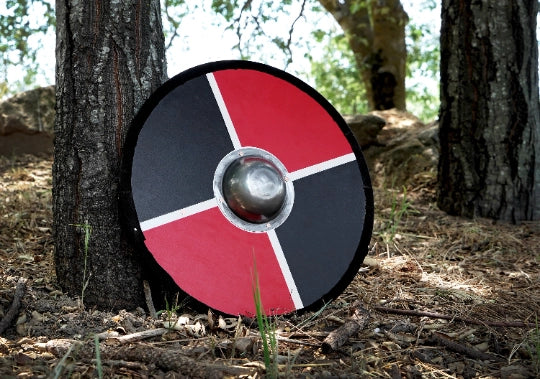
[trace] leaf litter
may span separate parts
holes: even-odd
[[[356,278],[340,297],[317,312],[278,317],[274,319],[278,345],[277,364],[279,377],[474,378],[525,378],[540,375],[540,334],[537,317],[540,309],[540,223],[532,222],[510,225],[483,219],[473,220],[450,216],[438,210],[435,204],[435,174],[433,169],[418,175],[404,189],[375,184],[375,226],[369,254]],[[26,289],[15,319],[0,337],[0,377],[44,378],[51,377],[117,377],[140,378],[219,377],[265,377],[260,335],[255,321],[247,318],[225,318],[212,313],[198,314],[187,308],[175,309],[174,314],[163,312],[154,319],[142,308],[112,312],[80,308],[78,299],[67,297],[56,284],[53,262],[51,187],[52,157],[27,156],[0,158],[0,320],[5,317],[12,303],[17,282],[24,277]],[[322,349],[326,336],[348,322],[356,312],[358,302],[369,314],[369,320],[335,349]],[[407,205],[398,218],[399,206],[404,199]],[[97,355],[94,335],[98,337]]]

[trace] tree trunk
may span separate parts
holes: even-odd
[[[537,0],[479,1],[472,2],[449,0],[443,0],[442,6],[441,51],[441,91],[440,134],[441,150],[438,179],[439,183],[438,206],[449,213],[471,217],[486,217],[513,222],[540,219],[540,116],[538,86],[538,52],[536,34]]]
[[[56,91],[56,110],[53,176],[53,203],[56,276],[62,289],[73,295],[84,296],[84,304],[115,309],[135,307],[144,303],[141,279],[141,266],[138,255],[134,252],[121,229],[119,218],[118,195],[119,168],[125,134],[134,115],[145,100],[165,80],[166,68],[159,0],[93,1],[57,0]],[[89,238],[85,243],[85,231],[90,231]]]
[[[356,63],[366,90],[368,105],[369,110],[381,110],[395,108],[406,110],[406,103],[405,79],[406,75],[406,60],[407,54],[405,40],[405,28],[408,21],[408,17],[399,0],[347,0],[343,1],[333,0],[319,0],[326,10],[331,13],[347,36],[351,49],[355,55]]]

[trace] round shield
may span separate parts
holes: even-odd
[[[227,314],[253,315],[255,311],[254,290],[259,290],[265,314],[281,314],[318,307],[338,296],[353,279],[367,253],[373,222],[373,199],[368,170],[358,145],[342,117],[319,93],[300,80],[280,70],[261,64],[245,61],[224,61],[202,65],[184,72],[169,80],[152,95],[134,119],[125,144],[121,185],[126,198],[121,209],[128,217],[128,226],[139,238],[141,245],[187,294],[212,308]]]

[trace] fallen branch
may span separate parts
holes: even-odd
[[[502,361],[503,359],[497,356],[491,354],[485,353],[473,347],[462,344],[452,339],[448,336],[443,333],[437,332],[433,332],[432,335],[433,338],[436,343],[445,347],[452,351],[460,354],[465,355],[473,359],[479,360]]]
[[[367,325],[370,315],[368,311],[361,307],[359,303],[354,304],[355,309],[353,315],[341,326],[329,334],[323,341],[321,347],[324,354],[335,350],[347,342],[349,338]]]
[[[26,279],[20,278],[17,282],[13,300],[11,305],[8,311],[0,323],[0,335],[10,326],[18,312],[20,307],[22,298],[24,294],[26,287]]]
[[[161,348],[150,345],[137,343],[126,345],[109,345],[105,342],[100,344],[100,354],[102,362],[111,361],[136,362],[146,364],[153,364],[162,369],[169,371],[176,371],[182,375],[192,378],[221,378],[227,376],[253,375],[255,370],[247,367],[227,365],[216,363],[208,363],[186,356],[180,351]],[[41,350],[50,352],[58,358],[63,358],[75,351],[75,355],[78,360],[91,360],[95,359],[94,347],[94,341],[88,341],[84,343],[79,341],[64,339],[58,340],[51,340],[44,343],[39,343],[35,346]]]
[[[484,321],[443,314],[423,311],[390,308],[378,306],[376,306],[372,309],[383,313],[396,314],[420,317],[436,318],[453,321],[459,321],[471,324],[495,327],[520,327],[533,328],[537,326],[533,323],[529,323],[518,321]]]

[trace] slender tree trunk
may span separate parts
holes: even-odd
[[[478,216],[514,222],[525,220],[540,219],[540,115],[538,85],[538,51],[536,35],[537,0],[473,1],[442,0],[441,52],[441,95],[440,130],[441,152],[439,166],[438,206],[449,213],[471,217]]]
[[[371,11],[373,23],[373,39],[372,55],[375,59],[370,67],[371,73],[371,83],[374,99],[374,108],[379,110],[395,108],[402,110],[406,110],[406,92],[405,85],[407,52],[405,40],[405,29],[408,22],[408,16],[399,0],[389,0],[381,1],[371,1]]]
[[[408,17],[399,0],[319,0],[326,10],[331,13],[347,36],[351,49],[354,53],[357,66],[364,84],[369,110],[381,110],[393,108],[406,110],[406,94],[405,90],[406,62],[407,54],[405,40],[405,28],[408,21]]]
[[[145,100],[165,79],[166,67],[159,0],[141,0],[119,1],[101,0],[91,1],[57,0],[56,91],[55,156],[53,168],[53,202],[56,274],[60,286],[70,294],[83,296],[85,304],[111,308],[131,308],[143,304],[140,259],[133,251],[122,232],[119,220],[118,194],[119,166],[125,134],[134,115]],[[86,231],[90,232],[87,247],[85,243]]]

